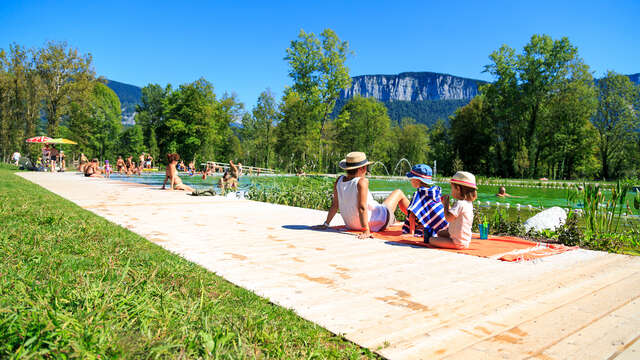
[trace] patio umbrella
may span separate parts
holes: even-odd
[[[74,145],[78,143],[71,140],[62,138],[57,138],[55,139],[51,139],[48,141],[46,141],[46,143],[51,144],[70,144]]]
[[[37,137],[33,137],[26,140],[27,143],[46,143],[53,139],[46,136],[39,136]]]

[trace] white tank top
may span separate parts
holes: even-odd
[[[337,182],[336,188],[338,197],[339,207],[340,213],[346,226],[350,229],[357,230],[363,230],[360,221],[358,210],[358,191],[357,186],[360,178],[356,177],[348,181],[342,175]],[[378,231],[386,225],[388,211],[385,206],[380,204],[374,200],[367,188],[367,206],[369,221],[369,227],[372,232]]]

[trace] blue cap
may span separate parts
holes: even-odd
[[[424,183],[430,185],[435,184],[432,178],[433,172],[430,166],[423,164],[417,164],[412,167],[411,171],[405,175],[409,178],[415,178],[420,180]]]

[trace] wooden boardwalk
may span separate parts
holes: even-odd
[[[325,212],[219,197],[191,197],[182,192],[162,191],[156,188],[99,179],[88,179],[75,174],[19,173],[24,177],[119,225],[123,226],[172,252],[201,265],[232,282],[293,310],[301,316],[391,359],[640,359],[640,258],[582,250],[574,251],[526,263],[511,263],[430,249],[397,245],[374,239],[360,240],[351,235],[307,230],[306,226],[324,222]]]

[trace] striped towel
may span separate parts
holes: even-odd
[[[425,187],[419,187],[413,195],[408,211],[414,214],[417,218],[415,236],[424,236],[425,230],[429,237],[436,236],[438,231],[442,230],[448,227],[448,223],[445,219],[444,208],[441,202],[441,188],[438,186],[433,186],[429,188]],[[407,216],[402,229],[403,233],[409,233],[410,228],[409,221],[409,216]]]

